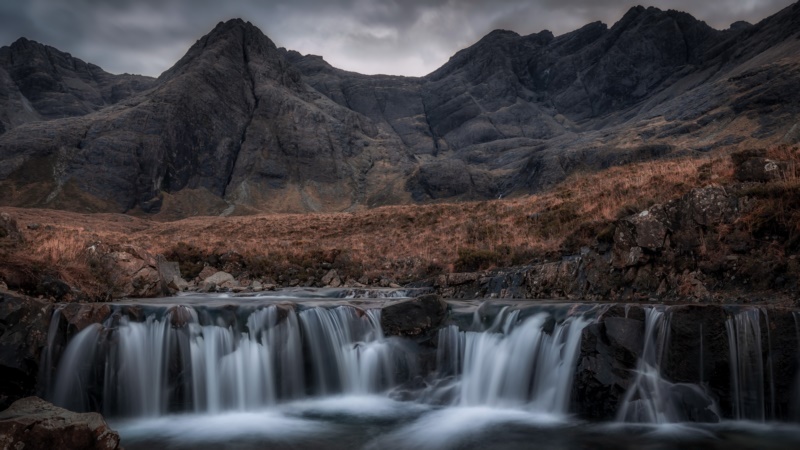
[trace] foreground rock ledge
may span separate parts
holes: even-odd
[[[92,449],[113,450],[121,448],[119,435],[108,427],[102,416],[97,413],[75,413],[56,406],[37,397],[27,397],[13,403],[7,410],[0,412],[0,448],[5,449]]]

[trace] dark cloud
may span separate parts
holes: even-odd
[[[383,73],[421,75],[433,71],[457,51],[475,42],[493,29],[503,28],[526,34],[548,29],[558,35],[571,31],[589,22],[600,20],[611,25],[634,4],[686,11],[720,30],[739,20],[755,22],[791,4],[791,0],[470,0],[261,0],[55,0],[4,0],[0,5],[0,44],[8,44],[23,36],[51,45],[113,72],[143,73],[156,76],[176,62],[194,41],[209,31],[219,21],[239,16],[254,23],[279,45],[306,53],[322,55],[335,66],[364,73]]]

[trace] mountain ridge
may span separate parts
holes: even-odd
[[[542,191],[576,170],[591,170],[653,157],[734,150],[744,146],[800,141],[796,118],[800,96],[784,92],[800,78],[799,42],[800,4],[794,4],[754,25],[716,30],[685,13],[634,6],[611,28],[597,21],[558,37],[547,31],[524,36],[498,29],[455,55],[439,69],[423,77],[363,75],[335,68],[319,57],[279,48],[255,26],[238,18],[220,23],[156,80],[104,78],[118,84],[119,98],[104,97],[102,82],[90,91],[105,102],[95,110],[67,118],[42,121],[48,115],[26,109],[24,100],[4,104],[0,140],[0,186],[12,194],[0,200],[3,205],[164,214],[184,210],[186,202],[206,202],[205,214],[268,212],[341,211],[388,204],[489,198]],[[48,102],[67,96],[69,105],[92,105],[63,82],[60,89],[42,90]],[[0,84],[15,96],[8,80],[10,47],[0,48]],[[63,63],[55,73],[65,80]]]

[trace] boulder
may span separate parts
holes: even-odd
[[[47,341],[52,306],[45,302],[31,298],[0,291],[0,408],[6,407],[13,401],[25,396],[32,395],[35,391],[41,352]]]
[[[447,311],[447,304],[439,295],[429,294],[383,307],[381,313],[381,325],[385,334],[391,336],[399,336],[416,338],[430,336],[436,332],[445,319]]]
[[[623,307],[615,306],[603,315],[599,321],[588,326],[583,330],[579,358],[573,381],[572,402],[574,411],[581,417],[596,420],[609,420],[615,417],[620,403],[635,377],[634,370],[643,347],[644,324],[642,308],[635,307],[627,314]]]
[[[113,283],[112,297],[116,298],[131,297],[138,297],[145,298],[169,295],[169,291],[158,270],[156,259],[143,250],[129,247],[122,251],[111,252],[107,256],[109,273]]]
[[[198,279],[202,281],[213,275],[219,271],[213,267],[209,266],[205,266],[198,275]]]
[[[732,158],[734,163],[734,176],[738,181],[747,182],[766,182],[780,180],[785,174],[788,168],[788,164],[784,161],[778,161],[759,156]]]
[[[238,285],[234,277],[230,274],[226,272],[219,271],[214,274],[206,278],[201,286],[201,290],[205,286],[215,285],[215,286],[223,288],[231,288]]]
[[[335,269],[331,269],[322,277],[321,281],[323,285],[331,287],[341,287],[342,283],[341,279]]]
[[[0,447],[7,449],[85,449],[111,450],[120,449],[120,438],[117,432],[110,429],[101,415],[97,413],[75,413],[56,406],[37,397],[27,397],[14,402],[9,408],[0,413]]]
[[[182,279],[180,271],[179,263],[167,261],[163,255],[158,255],[156,258],[157,269],[160,277],[166,284],[171,293],[187,290],[188,286],[188,283]]]
[[[7,213],[0,213],[0,242],[15,244],[23,241],[23,237],[18,228],[16,220]]]

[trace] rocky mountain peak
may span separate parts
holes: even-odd
[[[189,72],[211,74],[223,70],[223,65],[231,70],[239,72],[253,82],[271,80],[297,90],[300,76],[294,72],[274,43],[254,25],[241,19],[233,19],[217,24],[213,30],[198,40],[176,64],[160,76],[159,80],[164,82]]]

